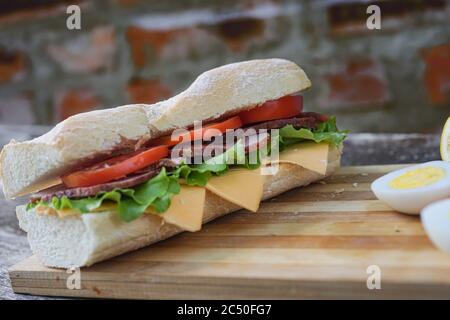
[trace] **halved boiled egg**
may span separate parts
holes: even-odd
[[[431,204],[427,206],[422,210],[421,215],[421,219],[425,230],[428,236],[435,246],[447,253],[450,254],[450,199],[446,199]]]
[[[384,202],[392,208],[398,211],[411,214],[419,214],[422,209],[427,205],[433,202],[450,197],[450,163],[442,161],[433,161],[404,168],[387,174],[374,181],[371,186],[372,190],[378,199]]]

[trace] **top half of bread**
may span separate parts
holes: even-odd
[[[133,145],[164,135],[177,128],[182,128],[192,125],[194,121],[209,120],[250,108],[261,103],[300,91],[310,86],[310,82],[303,70],[293,62],[281,59],[268,59],[264,60],[254,60],[230,64],[210,70],[200,75],[186,90],[171,98],[152,105],[136,104],[78,114],[67,119],[58,124],[49,132],[30,141],[18,142],[12,141],[3,148],[0,157],[0,176],[2,180],[4,194],[8,198],[24,195],[57,183],[61,175],[68,172],[81,162],[86,161],[103,153],[108,153],[126,144]]]

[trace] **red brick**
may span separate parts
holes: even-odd
[[[422,56],[426,65],[424,76],[424,81],[428,96],[431,103],[437,105],[442,105],[450,102],[450,43],[439,45],[422,51]]]
[[[79,36],[60,45],[53,44],[48,46],[47,51],[54,61],[58,63],[63,70],[74,73],[89,73],[111,67],[113,62],[114,54],[116,50],[116,45],[115,32],[111,26],[100,26],[93,29],[90,33]]]
[[[1,48],[0,49],[0,84],[12,81],[20,80],[25,76],[26,72],[26,59],[24,53],[19,51],[11,51]]]
[[[223,13],[220,9],[207,12],[196,10],[188,17],[176,12],[167,16],[155,15],[144,15],[133,20],[125,35],[130,45],[131,56],[136,67],[143,67],[159,59],[167,60],[200,59],[222,51],[228,47],[233,52],[242,52],[257,45],[269,46],[280,39],[280,28],[287,26],[287,18],[281,16],[281,7],[278,3],[270,2],[271,7],[274,11],[273,15],[269,14],[261,15],[261,10],[257,10],[262,2],[243,1],[235,12],[240,14],[232,17]]]
[[[146,52],[148,49],[153,50],[153,52],[159,55],[165,46],[176,36],[181,34],[185,31],[181,29],[165,30],[154,30],[146,29],[135,26],[132,26],[127,29],[126,36],[131,48],[131,52],[133,61],[136,67],[144,67],[147,63],[147,56]]]
[[[150,80],[138,78],[133,78],[129,83],[127,87],[130,103],[145,103],[149,104],[157,102],[168,98],[172,96],[172,90],[168,87],[157,80],[150,79]]]
[[[29,125],[34,123],[34,117],[32,109],[32,95],[29,93],[23,93],[16,96],[8,97],[4,98],[0,98],[0,123],[7,124],[14,124]]]
[[[218,36],[227,43],[231,50],[236,51],[242,51],[247,43],[252,40],[262,38],[264,34],[265,26],[264,20],[256,18],[248,17],[244,17],[242,18],[226,20],[217,24],[215,29]]]
[[[95,109],[99,105],[100,101],[93,91],[89,89],[82,88],[80,89],[72,89],[60,92],[56,94],[54,99],[56,114],[56,120],[59,121],[63,120],[70,116],[78,113],[90,111]]]
[[[333,107],[342,108],[367,105],[379,105],[389,101],[390,95],[388,91],[386,82],[381,64],[370,58],[367,58],[348,61],[339,72],[329,74],[325,76],[328,86],[328,96],[320,103],[326,107]]]

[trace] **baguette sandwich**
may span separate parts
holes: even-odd
[[[0,174],[6,199],[30,194],[29,202],[16,208],[19,225],[27,234],[31,248],[44,265],[52,267],[83,267],[152,244],[184,231],[198,231],[204,223],[242,208],[256,212],[261,202],[293,188],[304,186],[332,174],[339,166],[345,132],[337,129],[334,118],[312,112],[302,112],[303,99],[298,93],[311,85],[303,70],[293,62],[281,59],[268,59],[233,63],[204,72],[183,92],[169,99],[152,105],[136,104],[78,114],[63,121],[47,133],[33,140],[21,142],[12,141],[4,147],[0,155]]]

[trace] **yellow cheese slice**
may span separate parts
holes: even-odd
[[[66,217],[75,215],[79,215],[80,213],[81,212],[76,209],[71,209],[57,210],[43,205],[39,205],[35,207],[35,212],[39,215],[56,215],[61,218],[65,218]]]
[[[46,205],[39,205],[35,207],[35,212],[40,215],[56,215],[60,217],[60,218],[64,218],[70,216],[79,215],[82,213],[77,209],[65,209],[59,210],[45,206]],[[96,212],[115,211],[117,207],[118,206],[114,203],[110,202],[106,202],[101,205],[101,206],[91,212]]]
[[[302,142],[288,147],[286,149],[279,153],[279,159],[274,159],[262,161],[264,165],[279,163],[289,163],[298,165],[306,169],[317,172],[320,174],[325,175],[327,170],[328,162],[329,143]]]
[[[206,189],[226,200],[248,210],[255,212],[258,210],[260,202],[262,198],[263,192],[264,176],[260,174],[260,170],[240,169],[232,169],[225,173],[224,175],[211,177],[206,185]]]
[[[203,213],[206,189],[200,187],[182,185],[181,188],[180,193],[172,197],[171,204],[168,210],[161,215],[165,222],[175,225],[185,230],[194,232],[200,230],[202,225]]]

